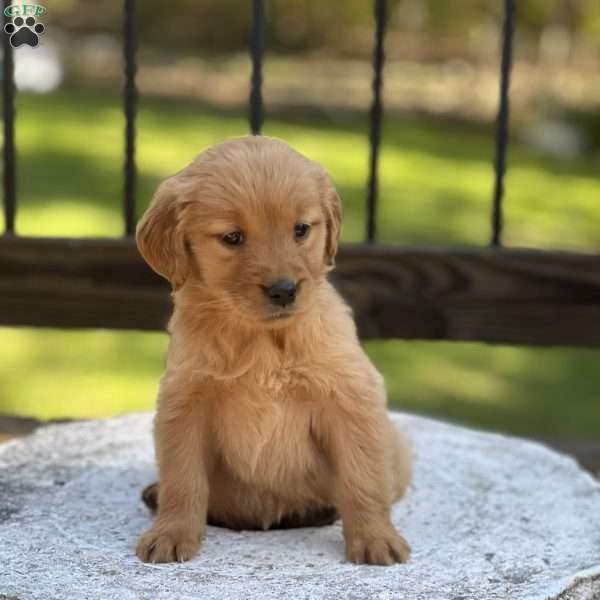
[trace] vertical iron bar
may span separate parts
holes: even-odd
[[[381,141],[382,113],[383,115],[382,95],[384,56],[384,40],[386,20],[386,0],[375,0],[374,5],[375,29],[375,39],[373,59],[373,79],[372,84],[373,98],[370,110],[370,128],[369,132],[370,150],[370,158],[367,203],[367,223],[366,236],[368,242],[374,242],[376,237],[377,202],[378,198],[378,169],[379,149]]]
[[[3,178],[5,234],[14,234],[15,230],[16,202],[16,163],[14,133],[15,111],[14,101],[15,95],[13,48],[10,43],[10,36],[2,31],[0,34],[3,38],[3,65],[2,86],[3,108],[3,131],[4,135],[3,152]],[[2,21],[2,27],[13,20],[4,14]],[[11,0],[4,0],[2,7],[3,12],[11,4]]]
[[[249,102],[249,117],[251,133],[254,135],[260,135],[264,119],[264,112],[262,92],[262,67],[264,48],[264,0],[253,0],[253,16],[251,40],[251,53],[252,63],[251,86]]]
[[[506,168],[506,161],[508,142],[509,103],[509,93],[513,48],[513,38],[515,23],[515,0],[504,0],[504,15],[502,49],[500,72],[500,99],[497,120],[495,166],[495,181],[493,201],[492,226],[492,233],[491,246],[498,247],[502,246],[501,238],[503,222],[502,203],[504,192],[504,179]]]
[[[136,11],[135,0],[124,0],[124,25],[123,30],[124,40],[123,44],[125,76],[123,102],[126,125],[125,130],[125,150],[124,173],[125,177],[124,190],[124,214],[125,236],[134,234],[136,224],[135,211],[136,182],[135,141],[135,125],[137,102],[137,92],[135,79],[137,67],[136,62]]]

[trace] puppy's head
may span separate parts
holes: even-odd
[[[320,166],[304,157],[279,140],[263,137],[245,137],[224,142],[203,152],[186,168],[160,185],[149,208],[137,227],[137,241],[140,252],[151,267],[170,281],[175,290],[202,290],[211,303],[248,320],[271,326],[282,324],[309,309],[315,298],[316,289],[326,272],[333,268],[340,230],[341,202],[329,176]]]

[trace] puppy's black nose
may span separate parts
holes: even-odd
[[[263,288],[271,303],[281,306],[285,306],[294,302],[296,297],[297,287],[293,281],[285,279],[274,281],[270,286]]]

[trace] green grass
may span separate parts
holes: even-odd
[[[600,413],[595,399],[600,386],[600,352],[580,349],[535,349],[496,346],[398,341],[366,343],[367,351],[386,376],[392,405],[470,424],[524,434],[591,436],[600,434]],[[82,236],[115,236],[121,234],[122,156],[123,120],[117,97],[71,91],[44,97],[21,96],[18,101],[19,195],[18,232],[25,235]],[[68,332],[49,330],[0,329],[0,411],[42,417],[96,417],[152,407],[164,359],[166,335],[101,331]],[[489,239],[489,210],[492,182],[490,131],[433,121],[387,118],[381,161],[380,233],[383,240],[410,243],[481,245]],[[512,245],[595,250],[600,244],[600,160],[596,155],[564,163],[539,157],[517,145],[511,148],[506,201],[506,242]],[[138,147],[140,211],[145,207],[158,181],[180,169],[201,149],[223,138],[247,132],[244,116],[218,113],[190,104],[146,100],[140,109]],[[281,137],[331,170],[345,203],[344,240],[359,240],[363,235],[364,194],[368,150],[364,119],[350,119],[341,124],[323,118],[308,120],[291,116],[285,120],[268,118],[264,133]]]

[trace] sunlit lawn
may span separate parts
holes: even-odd
[[[414,342],[371,342],[366,348],[386,376],[392,405],[482,426],[516,432],[591,436],[600,434],[600,412],[596,398],[600,385],[600,352],[590,350],[513,348],[487,345]],[[123,121],[117,97],[70,92],[47,97],[22,96],[18,102],[19,196],[18,232],[25,235],[120,235],[123,230],[120,215]],[[1,329],[0,334],[0,411],[50,418],[102,416],[152,407],[167,341],[166,335],[99,331],[71,332],[36,330]],[[484,244],[488,241],[492,143],[488,132],[444,123],[389,118],[386,125],[381,163],[380,231],[382,240],[406,243],[457,244]],[[564,163],[542,159],[518,147],[511,150],[506,202],[506,240],[507,244],[594,250],[600,245],[600,161],[598,156]],[[222,138],[247,132],[244,117],[217,113],[188,104],[145,101],[140,110],[138,146],[140,211],[146,205],[158,180],[178,170],[201,149]],[[268,118],[264,133],[281,137],[330,169],[345,202],[344,240],[358,240],[362,237],[367,154],[364,119],[335,124],[324,119],[307,121],[289,115],[285,121]]]

